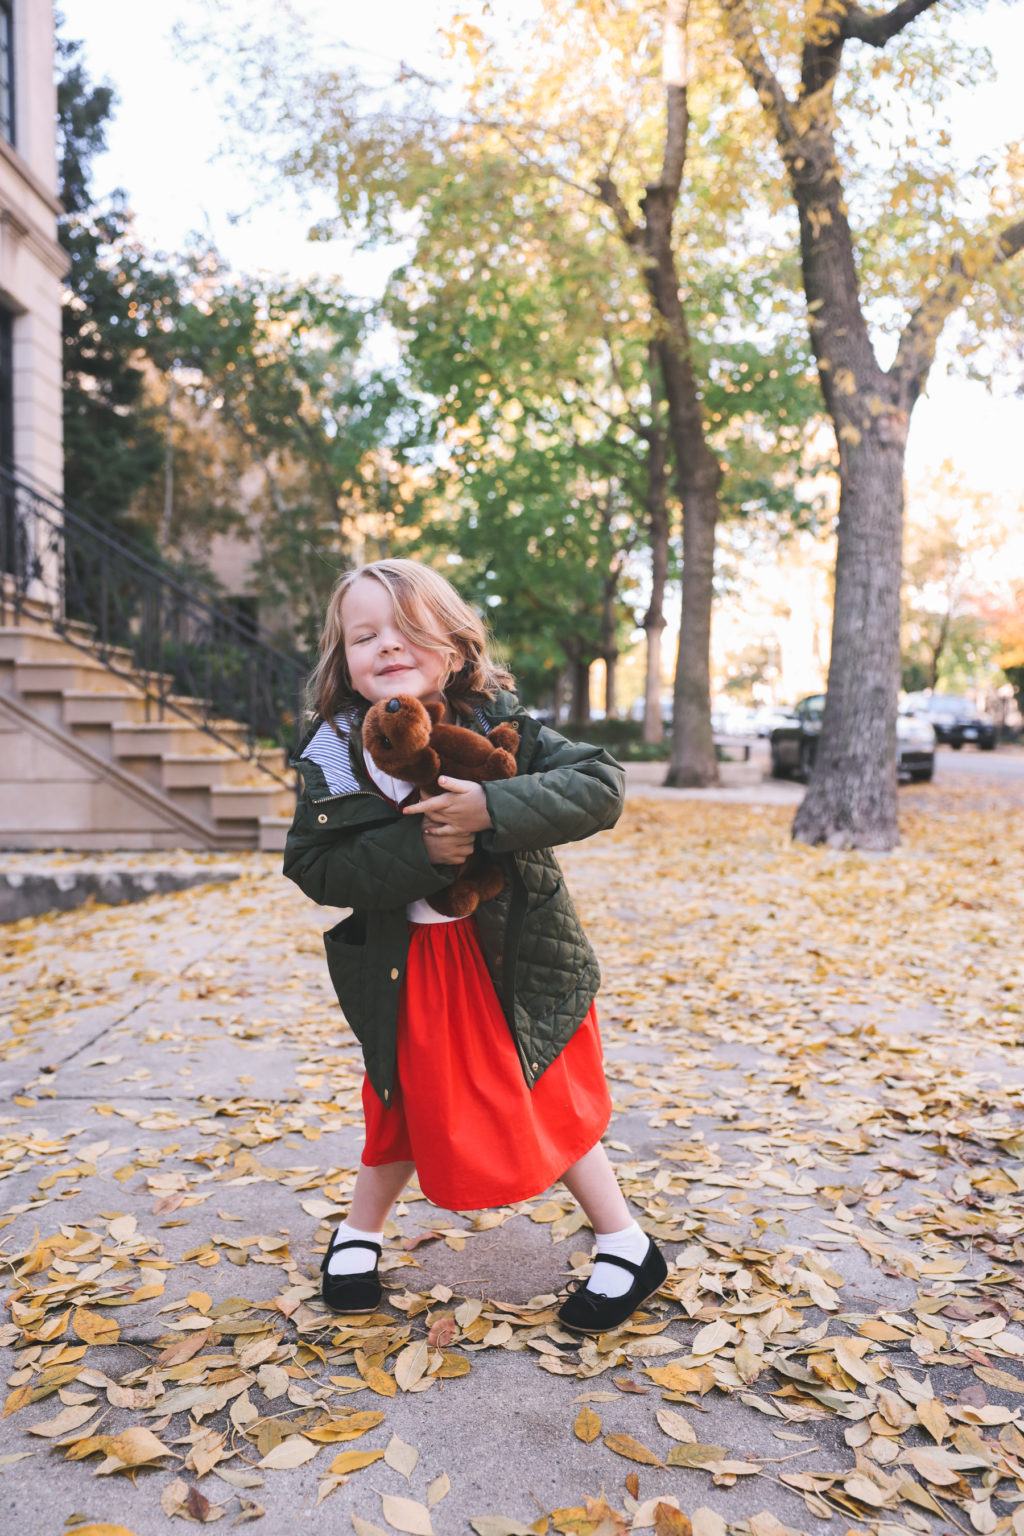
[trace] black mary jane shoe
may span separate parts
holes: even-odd
[[[558,1313],[559,1322],[569,1331],[590,1336],[600,1335],[619,1327],[647,1300],[656,1293],[667,1278],[668,1268],[664,1257],[653,1241],[649,1239],[649,1249],[640,1265],[613,1254],[598,1253],[595,1262],[616,1264],[633,1274],[633,1283],[623,1295],[612,1297],[588,1290],[585,1281],[577,1281]]]
[[[382,1251],[380,1245],[364,1240],[337,1241],[338,1234],[334,1233],[321,1264],[322,1286],[322,1298],[327,1307],[336,1312],[348,1314],[373,1313],[380,1306],[383,1296],[383,1287],[378,1274],[378,1265]],[[333,1254],[344,1249],[355,1247],[368,1248],[376,1255],[372,1269],[351,1274],[332,1275],[328,1271],[328,1265]]]

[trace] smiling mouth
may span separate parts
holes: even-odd
[[[398,672],[409,670],[408,666],[400,665],[393,665],[384,669],[377,675],[384,676],[388,676]]]

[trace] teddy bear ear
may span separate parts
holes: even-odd
[[[432,723],[437,724],[443,719],[444,713],[444,706],[439,703],[431,702],[426,704],[425,708],[430,717]]]

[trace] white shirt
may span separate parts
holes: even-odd
[[[399,805],[416,788],[413,784],[394,778],[378,768],[367,753],[365,760],[365,764],[368,775],[387,797]],[[410,921],[421,924],[451,922],[457,919],[438,913],[426,899],[418,899],[408,904],[406,914]]]

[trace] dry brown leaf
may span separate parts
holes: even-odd
[[[660,1467],[666,1465],[655,1454],[633,1437],[625,1434],[612,1434],[604,1436],[603,1444],[617,1454],[638,1463]]]
[[[577,1438],[584,1443],[588,1444],[592,1442],[600,1435],[602,1427],[601,1420],[598,1414],[588,1407],[584,1406],[579,1411],[575,1419],[573,1428]]]
[[[391,1440],[383,1454],[386,1462],[391,1468],[409,1480],[419,1460],[419,1451],[401,1440],[397,1435],[393,1434]]]
[[[659,1426],[666,1435],[680,1443],[697,1443],[697,1435],[695,1431],[683,1415],[669,1408],[662,1408],[657,1411],[656,1418]]]
[[[429,1360],[429,1348],[425,1340],[419,1340],[406,1346],[399,1354],[395,1362],[394,1373],[394,1380],[402,1391],[408,1392],[420,1381],[427,1371]]]
[[[28,1433],[47,1438],[53,1438],[68,1434],[80,1427],[96,1415],[97,1409],[95,1404],[67,1406],[52,1419],[28,1427]]]
[[[429,1484],[427,1492],[427,1502],[428,1508],[432,1509],[447,1496],[451,1489],[451,1484],[447,1474],[443,1471]]]
[[[665,1502],[658,1502],[653,1512],[653,1525],[655,1536],[692,1536],[692,1527],[690,1519],[676,1507]]]

